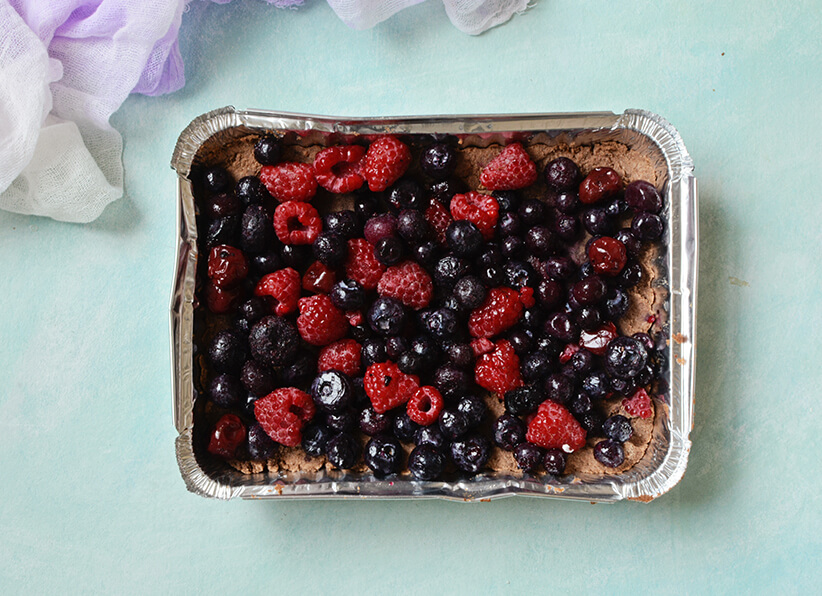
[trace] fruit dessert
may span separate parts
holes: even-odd
[[[476,145],[463,138],[422,135],[325,136],[320,143],[294,132],[249,134],[204,147],[191,174],[198,212],[200,254],[195,317],[197,420],[201,456],[223,461],[243,472],[318,474],[339,470],[364,477],[450,480],[479,474],[548,476],[618,474],[638,464],[649,444],[666,366],[665,307],[667,293],[657,265],[664,254],[661,182],[648,160],[615,140],[577,146],[552,143],[535,135],[513,135],[503,144]]]

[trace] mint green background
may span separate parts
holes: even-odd
[[[822,218],[822,2],[540,0],[524,15],[475,39],[452,28],[440,3],[429,0],[368,31],[351,31],[319,0],[298,11],[278,11],[256,0],[237,1],[224,7],[195,0],[184,17],[181,43],[189,82],[182,91],[163,98],[130,97],[112,120],[125,139],[126,195],[89,226],[0,213],[0,592],[215,593],[484,593],[491,592],[734,593],[817,593],[822,585],[819,417],[822,382],[821,222]],[[174,460],[167,309],[174,263],[175,176],[168,166],[176,137],[193,117],[225,104],[337,115],[378,115],[650,109],[677,126],[695,162],[701,195],[701,247],[696,411],[690,467],[678,487],[651,504],[601,505],[522,499],[463,505],[443,502],[216,502],[187,493]]]

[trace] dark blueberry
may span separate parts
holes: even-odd
[[[378,297],[372,304],[367,313],[367,321],[371,328],[377,333],[384,336],[398,335],[402,330],[405,324],[406,318],[406,312],[401,302],[393,298],[387,297]]]
[[[570,400],[573,389],[573,381],[566,376],[560,373],[554,373],[547,378],[544,385],[545,393],[545,397],[553,401],[561,404],[565,404]]]
[[[575,216],[563,214],[556,217],[554,228],[559,238],[568,243],[574,242],[580,234],[580,227],[579,220]]]
[[[224,244],[233,246],[237,244],[241,222],[241,217],[237,215],[230,215],[212,221],[206,234],[206,246],[211,247]]]
[[[439,285],[448,288],[453,287],[458,280],[468,274],[470,268],[468,262],[453,255],[449,255],[440,259],[436,264],[434,270],[434,281]]]
[[[263,253],[255,255],[250,258],[250,263],[251,267],[256,274],[260,276],[266,275],[274,272],[282,268],[283,264],[281,259],[279,250],[270,250]]]
[[[397,220],[395,216],[389,213],[381,213],[368,219],[364,227],[364,236],[366,240],[372,244],[376,245],[381,239],[396,236],[397,224]]]
[[[620,289],[616,288],[611,290],[610,290],[606,297],[605,304],[605,313],[609,319],[615,320],[620,318],[627,312],[629,305],[629,298],[627,293]]]
[[[467,417],[470,429],[479,425],[487,410],[486,405],[482,398],[475,395],[466,395],[460,399],[457,405],[457,411],[463,414]]]
[[[529,227],[544,223],[547,217],[547,207],[542,201],[535,199],[525,199],[518,208],[518,213],[522,222],[525,227]]]
[[[339,308],[347,311],[354,310],[358,310],[364,306],[366,295],[365,291],[361,285],[356,281],[352,279],[346,279],[336,283],[332,288],[329,294],[329,298],[334,305]]]
[[[391,417],[384,414],[378,413],[371,407],[365,407],[360,413],[358,422],[360,430],[367,435],[372,436],[388,432],[392,425]]]
[[[236,186],[236,194],[245,207],[251,204],[261,204],[265,199],[270,198],[269,193],[258,177],[254,176],[247,176],[240,179]]]
[[[503,265],[503,270],[507,285],[517,289],[527,286],[533,287],[537,285],[537,276],[530,264],[523,261],[518,261],[514,260],[508,262]]]
[[[464,414],[455,409],[447,409],[441,411],[438,422],[439,427],[446,439],[453,440],[458,438],[465,434],[470,428],[468,417]]]
[[[258,399],[258,397],[252,394],[248,394],[245,398],[240,400],[245,403],[241,406],[244,413],[252,419],[255,419],[255,409],[254,405]]]
[[[302,436],[301,445],[304,451],[309,455],[315,457],[322,455],[326,452],[326,447],[329,440],[332,436],[333,432],[325,426],[319,424],[313,423],[306,426],[302,431]]]
[[[610,439],[606,439],[596,444],[594,448],[594,458],[604,466],[615,468],[620,466],[624,461],[624,450],[621,444]]]
[[[234,329],[239,333],[245,337],[247,337],[250,331],[251,325],[247,319],[243,317],[237,317],[234,321]]]
[[[604,208],[591,208],[584,211],[582,215],[582,223],[584,228],[593,236],[607,236],[613,231],[614,227],[613,220],[609,217]]]
[[[588,436],[602,436],[602,424],[604,419],[602,414],[595,408],[576,416],[580,424],[587,432]]]
[[[546,257],[552,253],[555,249],[556,243],[554,236],[548,228],[542,225],[538,225],[530,228],[526,234],[525,239],[525,243],[526,247],[531,254],[540,258]]]
[[[582,379],[581,388],[583,392],[593,399],[602,399],[606,397],[609,391],[609,384],[607,374],[603,371],[600,370],[592,373]]]
[[[280,317],[272,315],[263,318],[252,327],[249,336],[249,344],[252,356],[261,363],[273,367],[284,366],[292,363],[296,357],[300,342],[300,336],[293,324]]]
[[[638,386],[645,386],[651,383],[654,376],[654,370],[652,364],[648,364],[631,380]]]
[[[580,374],[583,374],[591,371],[594,365],[594,355],[589,351],[585,349],[580,349],[570,358],[569,362],[576,372]]]
[[[513,452],[514,458],[519,468],[526,472],[531,472],[536,470],[542,462],[543,454],[542,449],[535,445],[530,443],[524,442],[516,446]]]
[[[342,210],[330,213],[324,216],[323,230],[329,233],[333,233],[347,239],[351,239],[361,237],[363,232],[363,226],[358,216],[354,211],[348,210]]]
[[[336,370],[328,370],[318,374],[312,383],[310,390],[311,397],[318,408],[322,411],[334,413],[338,413],[346,409],[353,401],[353,388],[350,380],[347,375]]]
[[[329,267],[334,268],[341,265],[345,262],[348,252],[348,247],[346,239],[342,236],[334,233],[324,232],[319,234],[313,244],[313,253],[317,260]]]
[[[403,373],[417,375],[421,374],[424,369],[424,363],[422,358],[418,354],[408,351],[401,354],[396,360],[398,367]]]
[[[581,305],[595,305],[601,302],[605,296],[607,290],[607,286],[604,280],[599,275],[593,275],[584,278],[574,284],[572,289],[573,295],[577,302]]]
[[[576,326],[571,320],[567,313],[559,312],[549,316],[544,326],[545,333],[550,336],[565,342],[572,342],[576,340],[578,335],[578,330]]]
[[[248,360],[243,366],[240,376],[240,380],[247,392],[260,397],[267,395],[276,389],[276,376],[272,369],[254,360]]]
[[[438,360],[440,353],[437,343],[434,339],[426,335],[421,335],[414,338],[411,343],[410,348],[411,353],[419,356],[423,365],[428,366],[432,365]]]
[[[522,238],[518,236],[505,236],[500,242],[500,249],[503,256],[507,259],[517,258],[524,252],[525,244]]]
[[[473,352],[469,344],[456,342],[454,343],[450,343],[446,346],[445,351],[448,362],[459,368],[472,368],[474,364],[475,360]]]
[[[437,143],[424,149],[421,154],[420,159],[420,168],[422,172],[431,178],[438,181],[445,180],[451,176],[456,168],[457,160],[456,151],[450,145],[443,143]]]
[[[394,184],[387,192],[387,201],[395,210],[399,211],[405,209],[423,209],[427,206],[426,201],[426,195],[420,185],[414,180],[410,178],[403,178]]]
[[[526,427],[523,421],[519,418],[511,414],[503,414],[493,423],[492,430],[492,434],[494,443],[501,448],[506,450],[511,451],[518,445],[525,441],[526,431]]]
[[[563,281],[571,278],[575,273],[577,268],[575,264],[570,258],[561,256],[547,258],[541,265],[540,270],[545,277],[558,281]]]
[[[562,342],[553,337],[545,336],[541,336],[536,339],[535,348],[537,350],[542,351],[549,355],[549,357],[557,357],[564,348]]]
[[[450,455],[451,459],[458,468],[469,473],[477,473],[484,467],[488,460],[490,453],[490,442],[484,437],[475,436],[470,438],[459,439],[452,442],[450,448]]]
[[[653,241],[659,239],[662,235],[664,226],[662,220],[658,215],[652,213],[643,212],[635,214],[631,224],[632,233],[641,241]]]
[[[444,458],[437,449],[430,445],[418,445],[410,454],[408,460],[408,468],[410,473],[418,480],[429,481],[436,479],[441,475],[444,465]]]
[[[219,193],[208,198],[205,203],[204,210],[206,215],[212,219],[220,218],[232,215],[236,215],[241,213],[243,209],[242,202],[233,194],[223,193]]]
[[[571,398],[567,406],[569,411],[576,415],[580,415],[593,409],[593,401],[589,396],[583,393],[579,393]]]
[[[367,442],[364,452],[364,460],[366,464],[374,473],[378,477],[383,477],[397,472],[401,466],[403,453],[402,447],[396,439],[392,437],[383,435],[373,437]]]
[[[547,397],[535,388],[530,386],[524,386],[505,392],[504,399],[505,410],[509,413],[517,416],[528,414],[536,410],[539,406]]]
[[[452,310],[458,314],[465,310],[464,306],[462,305],[452,293],[441,297],[438,306],[440,306]]]
[[[413,438],[413,442],[417,445],[429,445],[438,450],[442,449],[446,443],[446,440],[437,424],[432,424],[432,425],[421,427],[416,431]]]
[[[434,373],[432,383],[440,392],[444,398],[449,399],[467,390],[468,386],[470,382],[470,378],[466,371],[448,363],[438,367]]]
[[[547,185],[557,191],[567,191],[577,186],[581,178],[581,174],[577,165],[570,159],[566,157],[560,157],[551,161],[545,166],[544,173],[545,180]]]
[[[482,234],[477,226],[473,223],[467,220],[456,220],[449,224],[446,230],[446,240],[451,251],[458,257],[472,258],[480,253],[483,242]]]
[[[637,237],[632,232],[629,228],[625,228],[619,230],[614,236],[615,239],[623,243],[629,256],[636,257],[639,255],[641,248],[641,243]]]
[[[277,446],[276,442],[269,437],[258,423],[253,423],[248,426],[247,443],[249,455],[255,460],[263,460],[271,458],[276,450]]]
[[[464,192],[466,186],[458,179],[451,178],[441,181],[435,181],[427,187],[430,195],[444,205],[448,206],[454,195],[461,192]]]
[[[216,371],[225,372],[238,373],[247,358],[247,349],[245,340],[238,334],[231,330],[222,330],[215,335],[210,345],[208,353],[209,359]]]
[[[307,353],[303,353],[302,355],[298,356],[294,363],[287,366],[282,369],[281,376],[282,381],[285,386],[293,386],[307,384],[312,380],[316,372],[316,358]]]
[[[605,354],[605,368],[610,376],[625,379],[631,379],[643,370],[648,360],[648,353],[643,343],[636,339],[625,337],[617,337],[608,344]]]
[[[513,212],[518,209],[520,202],[520,197],[516,191],[494,191],[493,195],[497,200],[499,207],[500,213]]]
[[[607,215],[613,219],[618,217],[627,211],[628,207],[625,201],[622,197],[616,196],[604,205],[604,209]]]
[[[557,476],[564,473],[567,463],[567,455],[561,449],[555,448],[551,448],[546,450],[543,460],[544,467],[547,473]]]
[[[633,433],[633,429],[629,419],[624,416],[616,414],[609,417],[602,424],[602,431],[605,437],[619,443],[623,443],[629,440]]]
[[[387,237],[379,240],[374,247],[374,253],[378,261],[387,266],[391,266],[397,264],[403,259],[404,253],[404,248],[402,243],[397,237]]]
[[[454,296],[462,307],[471,310],[478,308],[482,305],[485,300],[487,292],[485,287],[478,277],[471,275],[467,275],[459,280],[454,287]]]
[[[656,345],[653,339],[649,334],[642,332],[637,332],[631,336],[641,342],[649,352],[655,351]]]
[[[261,297],[253,297],[241,304],[239,309],[239,313],[252,324],[255,323],[270,313],[270,309],[266,300]]]
[[[341,432],[348,432],[357,427],[358,421],[358,415],[351,409],[347,409],[340,412],[334,413],[327,413],[324,419],[325,423],[332,431]]]
[[[440,308],[431,312],[426,319],[426,331],[436,338],[442,341],[453,339],[459,324],[458,314],[453,309],[447,308]]]
[[[291,267],[300,272],[305,270],[313,261],[313,252],[311,246],[305,245],[285,244],[280,250],[282,262],[286,267]]]
[[[208,391],[209,399],[220,407],[229,408],[237,406],[243,399],[245,395],[242,385],[238,379],[232,375],[224,373],[215,376],[209,384]]]
[[[529,330],[523,329],[515,329],[508,334],[507,339],[518,356],[523,357],[532,351],[534,344],[533,334]]]
[[[663,200],[656,188],[648,182],[640,180],[631,183],[627,185],[624,191],[624,198],[628,206],[635,211],[643,211],[653,213],[659,213],[663,205]]]
[[[280,160],[282,152],[282,144],[279,138],[272,135],[265,135],[255,142],[254,153],[255,158],[261,165],[274,165]]]
[[[392,421],[392,428],[394,436],[402,442],[411,442],[416,432],[421,428],[419,424],[411,420],[404,408],[395,415]]]
[[[213,167],[206,170],[203,176],[204,183],[208,191],[212,193],[220,193],[227,189],[232,182],[231,177],[226,170],[220,167]]]
[[[500,285],[504,282],[504,274],[501,266],[492,265],[484,267],[481,267],[478,273],[481,280],[487,287],[496,287]]]
[[[329,462],[338,469],[351,469],[357,462],[360,455],[360,446],[357,440],[349,434],[343,433],[339,433],[328,440],[325,451]]]
[[[543,352],[537,351],[526,355],[521,359],[520,368],[523,379],[528,383],[533,382],[548,375],[551,371],[551,364],[548,355]]]
[[[250,254],[255,254],[262,253],[270,245],[274,235],[273,230],[272,217],[268,211],[264,206],[257,204],[250,204],[245,210],[242,216],[240,230],[240,237],[241,241],[240,246],[242,250]]]
[[[361,192],[356,195],[354,202],[354,210],[361,220],[365,221],[376,213],[380,209],[379,201],[376,195],[366,192]]]
[[[574,214],[580,205],[578,194],[575,191],[559,192],[555,197],[554,204],[558,211],[563,214],[570,215]]]
[[[393,336],[385,339],[385,349],[389,360],[396,360],[401,354],[409,349],[408,341],[402,336]]]
[[[643,273],[640,263],[636,262],[629,262],[623,269],[617,278],[617,283],[624,288],[630,288],[637,285],[641,281]]]
[[[521,222],[519,217],[516,213],[504,212],[499,217],[497,228],[498,232],[501,237],[511,236],[515,236],[519,234],[521,230]]]
[[[564,294],[562,286],[558,282],[551,280],[543,280],[538,284],[536,291],[536,297],[542,307],[548,309],[554,308],[560,304]]]
[[[410,244],[416,244],[425,240],[431,235],[431,228],[421,211],[413,209],[405,209],[399,213],[397,220],[397,231],[400,237]]]
[[[597,308],[589,306],[584,306],[575,311],[574,310],[573,318],[576,323],[582,330],[591,331],[599,327],[601,323],[601,314]]]
[[[537,307],[532,307],[524,310],[521,318],[520,323],[524,328],[533,332],[539,331],[543,325],[545,320],[545,310]]]
[[[413,257],[420,263],[424,265],[432,265],[436,259],[438,254],[438,247],[435,241],[427,241],[415,246],[412,251]]]
[[[364,378],[359,376],[351,378],[352,385],[354,389],[354,408],[360,410],[371,406],[370,399],[364,389]]]
[[[478,267],[480,268],[490,266],[497,266],[501,267],[504,264],[505,260],[498,245],[491,243],[487,243],[483,248],[481,253],[476,261]]]

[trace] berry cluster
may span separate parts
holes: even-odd
[[[510,451],[522,470],[563,474],[569,456],[595,438],[594,458],[612,469],[624,463],[623,445],[634,433],[630,418],[616,414],[605,418],[603,403],[619,400],[631,418],[654,415],[649,391],[665,365],[660,339],[641,333],[626,338],[616,326],[631,304],[629,291],[645,274],[638,260],[643,244],[661,239],[663,200],[654,186],[641,180],[627,185],[612,168],[596,168],[584,176],[570,158],[555,158],[540,171],[520,142],[509,143],[480,173],[481,189],[468,189],[454,175],[459,156],[454,144],[415,137],[376,136],[366,144],[330,146],[318,152],[311,164],[285,160],[281,138],[266,134],[257,141],[254,152],[261,174],[233,181],[224,168],[207,169],[198,184],[202,244],[208,257],[199,279],[198,296],[219,330],[209,336],[206,356],[209,382],[204,391],[220,416],[212,427],[207,451],[227,459],[268,459],[279,445],[302,448],[309,456],[323,456],[338,469],[351,469],[363,462],[378,478],[406,471],[419,480],[433,480],[454,472],[474,474],[484,469],[494,448]],[[355,209],[322,213],[313,205],[340,193],[352,196]],[[491,392],[504,404],[504,414],[492,418],[484,396]],[[522,191],[539,182],[547,187],[542,200]]]

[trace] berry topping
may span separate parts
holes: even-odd
[[[528,441],[546,449],[551,448],[558,448],[568,453],[581,449],[585,445],[586,431],[565,407],[548,399],[539,406],[536,416],[529,423],[526,437]]]
[[[594,457],[598,462],[607,467],[617,468],[624,462],[624,450],[621,444],[610,439],[606,439],[597,443],[594,448]]]
[[[568,191],[575,188],[581,175],[578,166],[570,159],[566,157],[559,157],[549,162],[544,169],[544,173],[546,184],[555,191]]]
[[[618,173],[611,168],[603,167],[593,169],[579,186],[579,200],[583,203],[588,204],[592,204],[614,195],[622,188],[622,181]]]
[[[423,208],[428,204],[428,200],[419,183],[414,178],[402,178],[387,191],[387,201],[390,206],[397,211],[409,209],[418,210]]]
[[[525,472],[531,472],[536,470],[539,466],[543,457],[543,451],[538,446],[525,442],[516,446],[513,452],[514,458],[518,466]]]
[[[450,212],[454,220],[468,220],[476,225],[485,240],[489,240],[493,237],[499,214],[499,206],[495,197],[474,191],[463,194],[456,194],[450,201]]]
[[[583,330],[580,334],[580,338],[579,342],[582,347],[594,354],[600,356],[605,354],[608,344],[618,336],[617,330],[615,326],[611,321],[592,331],[587,331]]]
[[[212,193],[219,193],[225,190],[232,182],[231,178],[227,171],[220,167],[213,167],[206,170],[203,176],[203,181],[207,189]]]
[[[252,204],[247,207],[243,213],[240,225],[240,239],[241,248],[246,252],[250,254],[257,254],[263,252],[271,243],[273,236],[272,217],[267,208],[258,204]]]
[[[644,211],[654,213],[658,213],[662,209],[663,201],[657,189],[650,183],[642,180],[638,180],[627,185],[624,192],[625,201],[630,208],[636,211]]]
[[[377,289],[380,296],[387,296],[395,298],[407,306],[416,309],[425,308],[430,302],[433,295],[433,283],[430,277],[423,267],[412,261],[405,261],[404,263],[388,268],[383,274],[378,283]]]
[[[420,167],[426,175],[435,180],[446,180],[454,171],[457,164],[457,158],[456,153],[453,148],[443,142],[428,146],[423,151],[420,158]]]
[[[255,296],[270,296],[274,304],[273,308],[276,315],[283,316],[295,311],[300,294],[300,275],[294,268],[286,268],[264,276],[256,286],[255,291]]]
[[[344,339],[325,346],[320,352],[317,361],[317,369],[319,373],[328,370],[337,370],[342,372],[351,377],[357,375],[361,369],[361,355],[362,347],[358,342],[352,339]]]
[[[350,380],[346,375],[337,370],[327,370],[318,374],[312,383],[310,390],[312,399],[319,410],[329,413],[339,413],[345,410],[353,401],[354,390]]]
[[[504,396],[504,402],[506,411],[514,415],[523,415],[532,413],[537,409],[546,398],[546,396],[532,386],[522,386],[506,392]]]
[[[222,289],[229,289],[241,282],[248,275],[248,267],[246,259],[243,253],[239,249],[225,245],[219,245],[211,249],[208,259],[208,276],[214,285]]]
[[[440,246],[445,246],[447,243],[447,231],[453,219],[448,210],[438,200],[432,200],[430,204],[425,211],[424,216],[430,227],[433,231],[435,237]]]
[[[378,413],[371,407],[366,407],[361,410],[358,422],[361,432],[369,436],[383,434],[389,431],[392,426],[392,419],[389,415]]]
[[[374,253],[374,246],[364,239],[359,238],[348,241],[348,257],[345,263],[345,267],[346,275],[360,284],[366,290],[371,290],[375,289],[386,268],[376,257]]]
[[[602,433],[608,438],[620,443],[624,443],[630,439],[633,433],[633,429],[630,422],[626,417],[617,414],[606,419],[602,424]]]
[[[249,454],[253,460],[263,460],[271,458],[276,450],[277,446],[275,442],[268,436],[260,424],[256,423],[252,423],[248,428],[247,445]]]
[[[624,244],[614,238],[608,237],[601,237],[592,241],[588,246],[587,253],[589,259],[595,271],[601,274],[613,276],[619,274],[625,266],[627,259],[627,252]]]
[[[229,413],[222,416],[217,422],[211,435],[208,447],[208,451],[213,454],[228,459],[234,458],[238,448],[246,438],[246,428],[238,416]]]
[[[524,188],[536,182],[538,176],[536,166],[520,143],[512,143],[504,148],[482,171],[480,178],[481,183],[489,190],[514,190]]]
[[[545,454],[543,458],[543,462],[546,472],[553,475],[560,475],[564,473],[567,462],[567,454],[559,448],[551,448],[546,450]]]
[[[492,392],[497,393],[500,398],[507,392],[523,384],[520,374],[519,360],[510,343],[506,340],[500,340],[496,344],[495,351],[478,357],[475,369],[475,380],[478,385]]]
[[[370,145],[365,156],[363,164],[363,175],[368,183],[369,189],[373,192],[383,191],[393,184],[404,174],[411,162],[412,157],[409,148],[395,137],[390,135],[386,135],[379,138]]]
[[[344,237],[335,233],[323,232],[318,235],[312,246],[313,252],[318,261],[329,267],[337,267],[345,262],[347,255],[347,242]]]
[[[208,355],[210,363],[216,370],[221,372],[238,373],[246,359],[247,355],[247,350],[245,341],[235,332],[231,330],[222,330],[215,335],[209,347]]]
[[[429,444],[419,444],[410,454],[408,460],[408,468],[410,472],[416,479],[426,481],[433,480],[440,476],[443,470],[444,464],[444,460],[442,454],[433,446]]]
[[[328,461],[335,467],[339,469],[349,469],[355,466],[359,459],[361,450],[360,445],[355,438],[346,433],[339,433],[328,440],[325,451]]]
[[[636,214],[633,219],[631,225],[631,230],[635,237],[642,241],[653,241],[659,239],[662,235],[664,227],[661,218],[657,215],[652,213],[642,212]]]
[[[361,188],[365,181],[361,173],[361,161],[365,155],[366,151],[364,147],[356,145],[329,147],[322,150],[315,156],[313,164],[314,174],[318,184],[333,193],[349,193]]]
[[[605,368],[609,375],[622,379],[629,379],[640,373],[646,365],[648,360],[648,353],[642,342],[634,338],[618,337],[608,343],[605,354]]]
[[[397,472],[400,468],[402,461],[403,452],[402,447],[396,439],[385,435],[372,437],[365,446],[364,457],[365,464],[372,470],[377,477],[383,477]]]
[[[284,162],[271,166],[263,166],[260,175],[260,179],[272,196],[280,202],[298,201],[299,202],[310,201],[316,193],[317,183],[310,165],[293,162]]]
[[[520,418],[511,414],[503,414],[494,423],[492,429],[494,443],[503,449],[511,451],[518,445],[525,441],[526,427]]]
[[[284,244],[292,244],[301,245],[312,244],[320,234],[322,227],[322,222],[315,208],[307,203],[291,201],[277,206],[274,213],[273,224],[278,239]]]
[[[248,341],[252,356],[262,364],[275,367],[291,364],[295,360],[299,344],[299,334],[292,324],[285,319],[277,316],[267,316],[262,319],[251,328]]]
[[[261,364],[255,360],[249,360],[243,366],[240,376],[240,381],[247,392],[255,396],[260,397],[266,395],[276,389],[276,377],[271,368]]]
[[[209,384],[208,391],[208,395],[212,402],[221,407],[228,408],[240,404],[243,398],[243,386],[237,378],[229,374],[222,373],[215,376]]]
[[[266,432],[274,441],[287,446],[298,446],[301,441],[301,431],[307,422],[312,419],[316,411],[314,403],[308,394],[293,387],[287,387],[278,389],[254,402],[254,413],[257,420]]]
[[[272,135],[265,135],[255,142],[254,153],[255,158],[261,165],[274,165],[279,161],[282,153],[282,145],[279,139]]]
[[[471,313],[468,324],[469,333],[474,337],[492,337],[514,326],[520,319],[524,310],[523,305],[519,298],[519,293],[509,287],[491,288],[482,306]]]
[[[367,320],[368,324],[373,331],[381,335],[386,336],[395,335],[401,332],[405,324],[406,318],[406,314],[402,304],[398,300],[391,297],[380,297],[373,302],[367,313]]]
[[[455,465],[461,470],[472,473],[477,473],[484,467],[488,460],[490,455],[490,444],[487,438],[477,436],[466,438],[453,441],[450,448],[450,456]]]
[[[335,306],[327,295],[319,295],[301,298],[298,302],[300,314],[297,319],[297,328],[300,335],[307,343],[318,346],[323,346],[335,342],[344,336],[348,328],[348,322],[343,312]]]
[[[442,396],[438,390],[431,386],[420,387],[412,396],[407,403],[407,413],[410,419],[422,426],[427,426],[433,423],[438,419],[443,407],[443,400]]]
[[[648,418],[653,417],[653,409],[651,399],[644,388],[640,388],[629,398],[623,399],[622,404],[626,411],[631,417]]]
[[[373,364],[367,368],[364,379],[365,390],[375,411],[379,413],[384,413],[406,403],[419,387],[418,377],[401,372],[396,364],[390,361]]]

